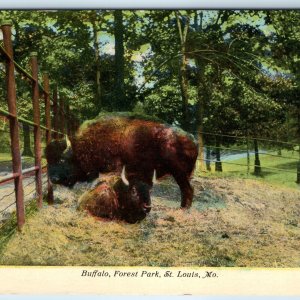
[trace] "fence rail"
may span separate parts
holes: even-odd
[[[202,164],[200,168],[201,170],[205,170],[204,163],[206,164],[206,170],[210,171],[211,169],[210,163],[215,163],[215,170],[222,172],[222,164],[229,165],[233,165],[247,167],[247,173],[249,173],[250,167],[254,167],[254,175],[261,175],[261,168],[285,173],[293,173],[296,177],[296,183],[300,184],[300,145],[295,143],[287,142],[271,139],[246,136],[241,136],[207,132],[203,131],[199,131],[192,134],[199,136],[202,142],[200,143],[198,161]],[[287,161],[293,161],[292,164],[295,164],[295,168],[284,168],[262,165],[260,159],[261,156],[267,156]],[[298,153],[298,157],[287,156],[280,154],[276,154],[265,151],[259,151],[258,141],[267,148],[275,144],[277,144],[278,149],[285,148],[290,149],[292,145],[292,151]],[[229,161],[225,160],[223,151],[232,155],[241,154],[245,157],[240,157],[247,159],[247,163],[234,162],[234,158]],[[254,163],[250,164],[250,156],[255,155]],[[243,145],[242,141],[244,141],[244,148],[239,148],[237,147]],[[239,140],[236,146],[235,140]],[[230,147],[230,143],[235,146]],[[210,137],[212,136],[216,137],[213,139]],[[226,145],[222,145],[222,140],[223,142]],[[252,148],[249,144],[253,144]],[[215,155],[215,159],[211,157]],[[229,137],[232,140],[228,140]]]
[[[215,136],[230,138],[235,139],[240,139],[245,140],[247,139],[254,140],[254,139],[259,141],[268,142],[279,144],[283,144],[293,146],[299,146],[299,144],[298,143],[294,143],[283,141],[276,140],[272,139],[265,138],[252,136],[248,136],[232,135],[217,133],[207,132],[201,131],[197,131],[199,132],[194,132],[194,134],[199,134]]]
[[[10,134],[11,160],[4,160],[4,162],[11,162],[12,171],[10,174],[0,177],[0,222],[2,214],[6,212],[15,205],[16,211],[17,226],[20,231],[25,222],[25,198],[35,193],[38,208],[42,207],[43,187],[47,186],[47,198],[49,204],[53,203],[53,192],[52,185],[48,177],[43,181],[47,167],[42,165],[42,147],[41,143],[42,135],[42,130],[45,131],[46,145],[50,143],[51,138],[55,138],[63,137],[67,132],[72,135],[78,122],[71,113],[66,114],[62,97],[58,100],[58,94],[57,87],[54,89],[52,101],[50,98],[50,92],[49,77],[48,73],[44,72],[43,77],[43,85],[39,83],[37,52],[32,52],[30,56],[31,73],[22,68],[14,59],[12,40],[12,26],[10,21],[2,21],[1,28],[3,35],[3,45],[0,45],[0,52],[4,61],[5,67],[4,73],[6,81],[6,91],[8,111],[0,107],[0,114],[9,124],[9,130],[0,129],[2,132],[6,132]],[[28,120],[22,117],[18,116],[17,107],[17,101],[16,74],[20,74],[22,79],[31,85],[31,89],[33,114],[33,120]],[[33,128],[34,144],[34,165],[28,168],[23,169],[22,165],[20,139],[20,124],[25,124]],[[45,104],[45,125],[40,124],[41,120],[40,115],[40,102],[43,97]],[[9,189],[13,182],[13,191],[2,194],[4,190]],[[4,201],[11,197],[14,193],[15,199],[8,203]],[[51,107],[53,111],[53,120],[51,123]],[[29,192],[26,189],[34,185]],[[33,178],[29,182],[26,178]],[[25,179],[28,182],[24,183]],[[53,122],[53,129],[51,124]]]

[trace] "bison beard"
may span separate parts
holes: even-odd
[[[52,182],[71,186],[77,181],[82,181],[96,178],[100,173],[116,172],[120,174],[123,166],[126,165],[127,177],[129,182],[142,182],[152,188],[152,177],[154,170],[157,170],[157,179],[169,174],[174,177],[181,190],[181,207],[188,208],[192,205],[193,191],[189,181],[196,162],[198,152],[197,147],[192,137],[180,129],[152,121],[123,116],[114,116],[110,115],[84,123],[79,130],[77,134],[71,141],[71,146],[67,148],[67,142],[54,141],[46,147],[46,156],[49,166],[49,174]]]

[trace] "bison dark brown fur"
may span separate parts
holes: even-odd
[[[124,183],[120,176],[110,176],[105,179],[100,181],[95,187],[81,196],[79,200],[79,208],[87,210],[92,215],[96,217],[125,220],[129,223],[135,223],[145,218],[151,209],[151,203],[149,191],[150,187],[146,184],[142,182],[132,182],[127,185]]]
[[[99,173],[120,172],[125,164],[129,181],[137,180],[152,186],[152,178],[154,170],[156,170],[158,179],[168,174],[174,177],[181,190],[181,207],[187,208],[192,205],[193,189],[190,184],[190,177],[194,168],[198,153],[197,146],[192,137],[180,129],[159,122],[123,116],[107,116],[83,124],[75,137],[71,139],[71,148],[67,148],[67,143],[60,141],[55,141],[46,148],[46,155],[49,165],[49,171],[50,177],[54,183],[59,183],[71,186],[77,181],[92,179],[97,177]]]

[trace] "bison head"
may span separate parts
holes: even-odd
[[[152,186],[144,182],[137,179],[131,179],[128,181],[125,174],[125,167],[123,167],[121,179],[115,187],[115,189],[118,195],[120,212],[121,216],[125,220],[130,223],[135,223],[140,220],[144,219],[151,209],[151,204],[150,191]],[[154,179],[155,177],[155,170],[154,172]]]
[[[87,176],[83,173],[78,164],[73,156],[70,140],[66,139],[67,140],[55,140],[48,144],[45,150],[45,153],[48,164],[48,173],[51,181],[56,184],[61,184],[70,187],[74,185],[78,181],[82,181],[87,180]]]

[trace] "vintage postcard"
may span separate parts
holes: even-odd
[[[300,11],[295,8],[290,10],[244,7],[212,8],[208,6],[161,9],[139,8],[88,7],[79,9],[0,9],[0,283],[0,294],[97,295],[299,295],[300,269],[300,72]]]

